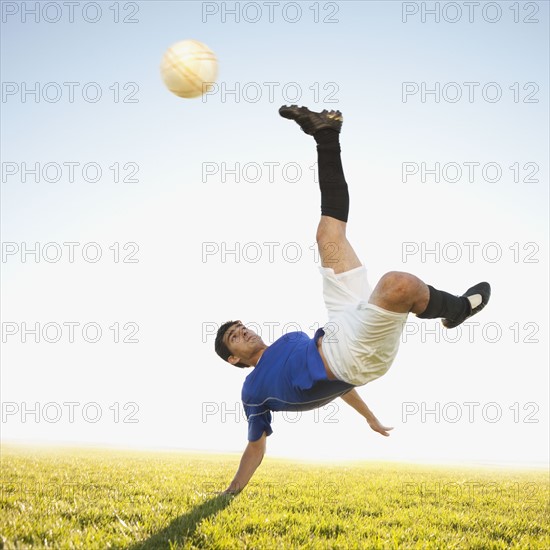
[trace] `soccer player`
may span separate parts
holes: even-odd
[[[390,427],[383,426],[354,389],[380,377],[389,369],[397,353],[403,327],[410,312],[423,319],[441,318],[444,326],[450,330],[483,309],[489,300],[491,291],[489,283],[483,282],[470,288],[460,297],[427,285],[413,274],[394,271],[385,273],[372,291],[367,278],[367,272],[346,237],[349,203],[348,189],[341,162],[339,136],[343,121],[341,111],[312,112],[307,107],[281,106],[278,113],[283,117],[295,121],[305,133],[313,136],[317,144],[319,181],[321,196],[321,215],[316,235],[321,261],[320,271],[323,279],[323,294],[329,321],[310,338],[304,332],[289,332],[268,346],[240,321],[228,321],[219,328],[215,341],[215,350],[220,357],[234,366],[254,369],[246,378],[242,390],[242,401],[248,421],[248,442],[235,477],[224,493],[236,494],[244,488],[263,459],[267,436],[272,434],[271,411],[302,411],[314,409],[340,397],[366,419],[371,428],[384,436],[389,436]]]

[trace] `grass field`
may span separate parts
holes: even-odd
[[[235,497],[217,495],[233,479],[240,457],[236,455],[200,455],[180,453],[107,450],[30,448],[3,445],[1,460],[2,485],[0,531],[1,548],[115,548],[144,549],[207,548],[219,549],[366,548],[530,548],[549,548],[548,519],[549,476],[548,472],[454,468],[380,463],[326,464],[293,462],[266,457],[247,489]]]

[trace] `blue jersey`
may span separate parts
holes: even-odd
[[[317,347],[317,341],[324,332],[321,328],[316,331],[313,339],[303,332],[291,332],[278,339],[264,351],[252,372],[246,377],[242,390],[242,401],[248,421],[248,441],[257,441],[265,431],[268,437],[273,431],[270,424],[272,419],[271,411],[305,411],[320,407],[352,389],[355,386],[339,380],[328,380],[323,362]]]

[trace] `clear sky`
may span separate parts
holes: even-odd
[[[239,405],[244,372],[223,362],[212,351],[217,325],[235,317],[254,326],[268,344],[290,329],[309,333],[326,321],[314,243],[320,200],[316,178],[314,141],[276,113],[281,104],[294,103],[343,111],[342,156],[351,197],[348,236],[368,270],[372,286],[388,270],[410,271],[436,287],[459,294],[478,281],[488,280],[494,288],[490,306],[459,332],[445,333],[436,321],[421,322],[410,315],[397,359],[386,376],[358,390],[382,423],[396,427],[388,439],[374,433],[357,413],[338,401],[314,413],[275,415],[268,454],[301,458],[503,462],[543,462],[548,460],[548,2],[185,2],[84,2],[70,7],[60,3],[2,2],[1,64],[2,246],[2,439],[239,451],[246,445],[246,423]],[[217,88],[202,98],[187,100],[172,95],[160,81],[159,64],[166,47],[189,37],[206,43],[220,59]]]

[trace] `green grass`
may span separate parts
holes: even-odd
[[[548,519],[549,478],[547,472],[436,467],[383,463],[324,464],[293,462],[266,457],[247,489],[234,498],[215,494],[227,487],[235,472],[241,456],[107,450],[29,448],[3,445],[1,471],[0,547],[8,549],[41,548],[118,548],[143,549],[210,548],[214,549],[369,548],[475,548],[480,549],[549,548]]]

